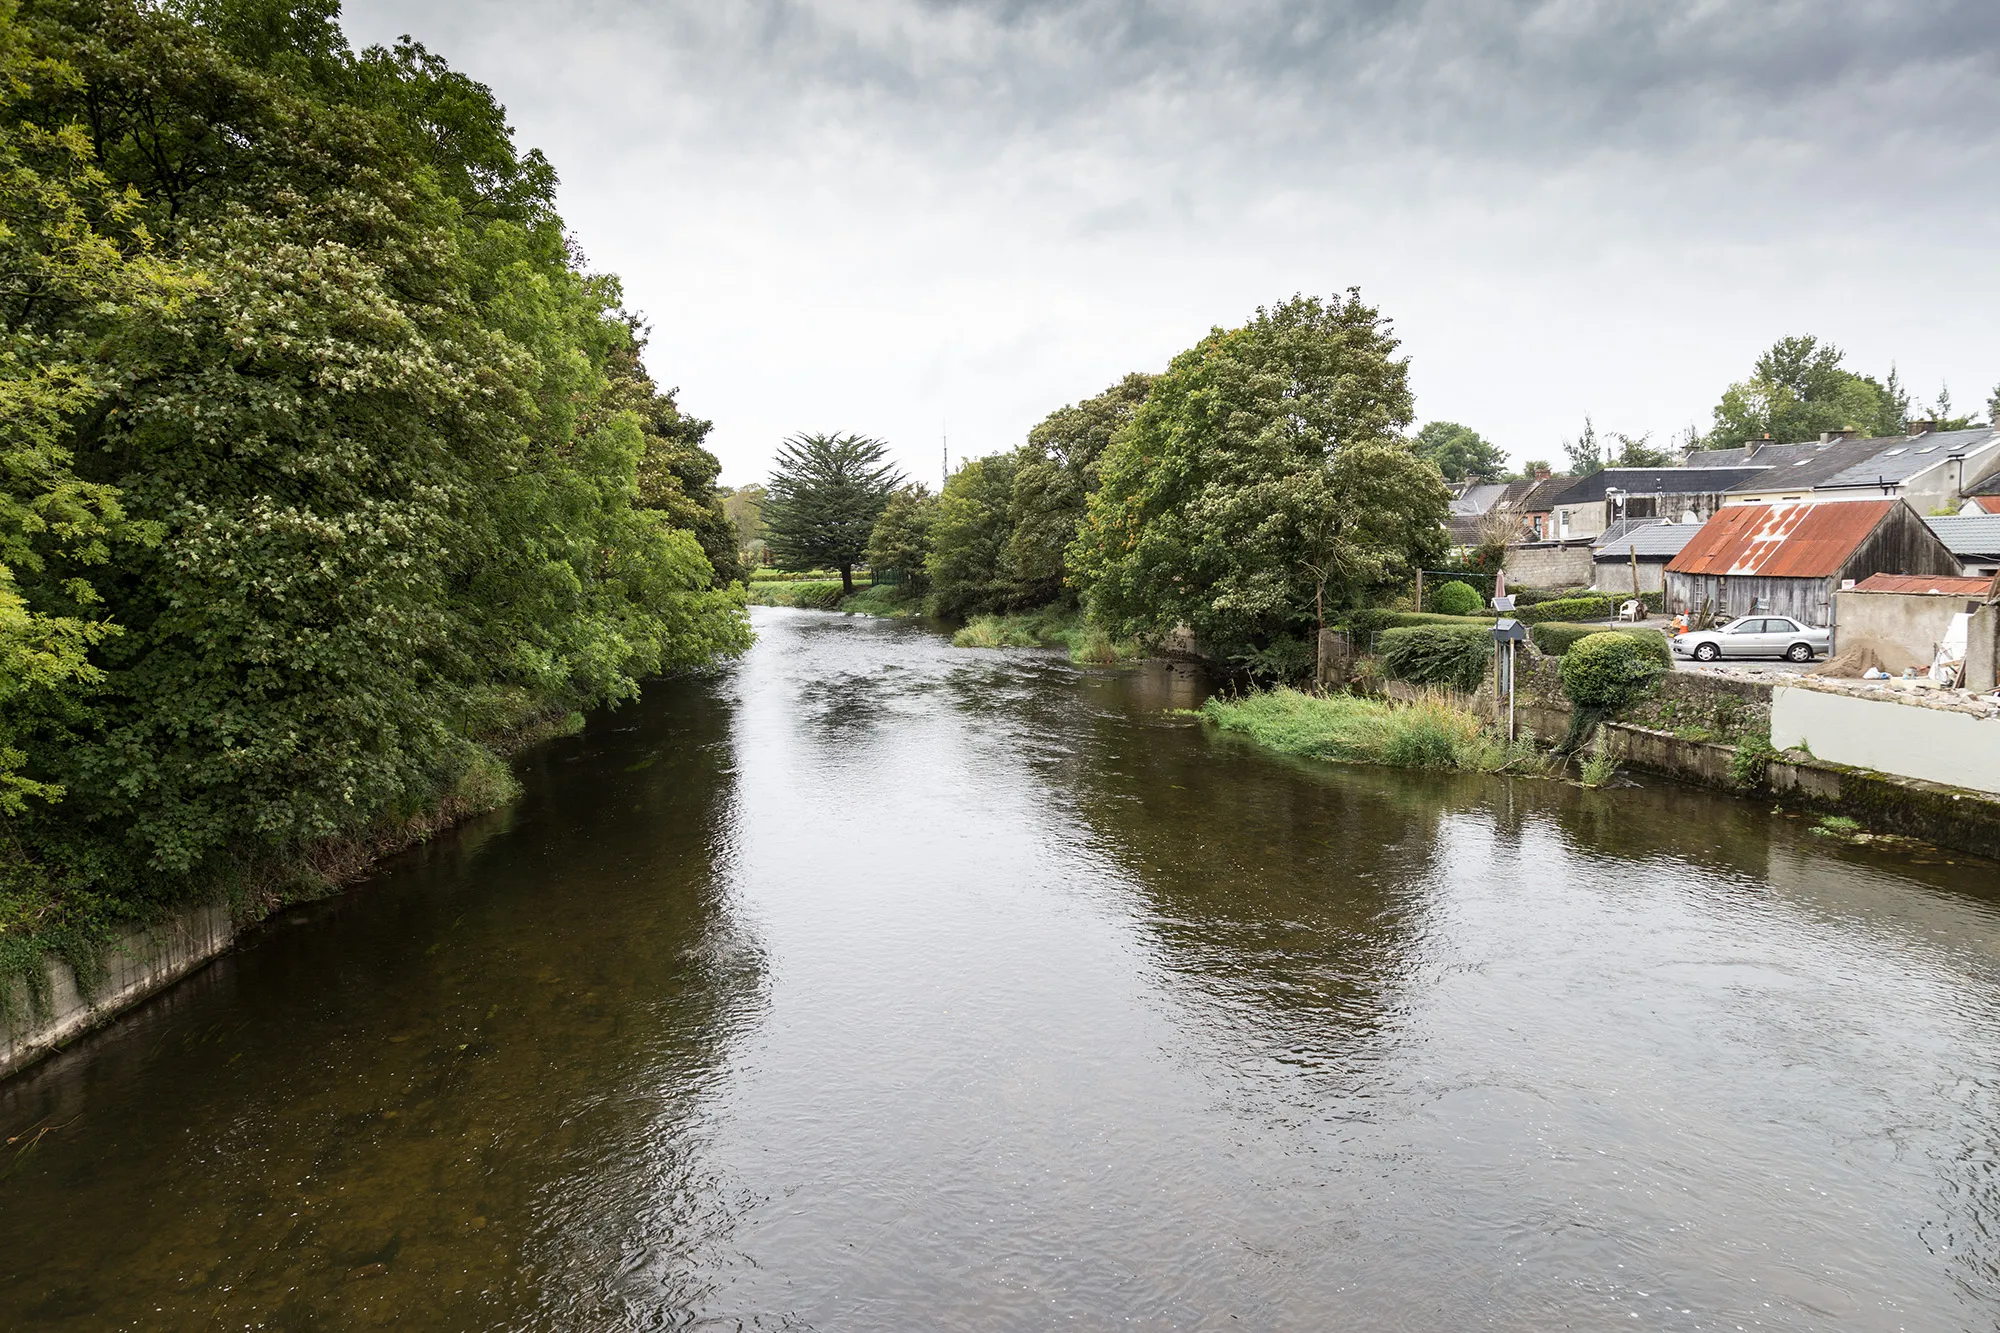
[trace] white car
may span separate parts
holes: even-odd
[[[1672,653],[1705,662],[1726,658],[1780,658],[1804,664],[1831,651],[1831,630],[1808,626],[1790,618],[1752,614],[1719,629],[1684,633],[1671,638]]]

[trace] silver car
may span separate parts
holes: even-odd
[[[1685,633],[1672,637],[1672,653],[1705,662],[1726,658],[1781,658],[1802,664],[1830,652],[1831,632],[1827,629],[1808,626],[1790,618],[1752,614],[1719,629]]]

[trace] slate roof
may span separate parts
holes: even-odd
[[[1991,443],[1999,434],[1988,426],[1972,430],[1932,433],[1887,443],[1888,447],[1819,483],[1821,489],[1854,488],[1899,483],[1945,461],[1954,453],[1967,453]]]
[[[1529,514],[1551,511],[1553,498],[1578,479],[1572,477],[1556,476],[1529,484],[1512,502],[1512,508],[1516,513]]]
[[[1754,451],[1747,446],[1713,450],[1691,450],[1685,457],[1683,466],[1690,468],[1715,468],[1783,466],[1801,457],[1808,457],[1825,446],[1816,440],[1796,443],[1772,443],[1760,442]]]
[[[1965,488],[1963,494],[1970,497],[2000,497],[2000,470],[1991,475]]]
[[[1967,577],[1898,575],[1878,573],[1860,581],[1852,591],[1909,594],[1934,594],[1961,597],[1983,597],[1991,588],[1994,581],[1991,576]]]
[[[1480,483],[1465,487],[1463,492],[1453,498],[1450,504],[1450,512],[1454,515],[1478,516],[1487,513],[1509,488],[1506,483]]]
[[[1907,444],[1904,437],[1847,440],[1785,447],[1787,451],[1766,468],[1731,487],[1731,491],[1757,493],[1774,490],[1794,491],[1811,489],[1853,466],[1873,458],[1887,449]],[[1768,448],[1757,455],[1760,462],[1771,453]]]
[[[1826,578],[1837,574],[1866,538],[1881,524],[1900,499],[1824,503],[1759,503],[1732,505],[1719,510],[1668,565],[1668,573],[1789,578]]]
[[[1924,520],[1955,557],[2000,557],[2000,514],[1983,514],[1968,516],[1929,517]]]
[[[1595,561],[1628,561],[1635,550],[1640,561],[1668,560],[1678,555],[1703,527],[1701,523],[1677,523],[1654,521],[1632,521],[1607,531],[1593,551]]]
[[[1552,504],[1565,505],[1605,500],[1607,488],[1615,487],[1636,496],[1721,494],[1739,482],[1758,475],[1764,471],[1760,465],[1736,468],[1662,468],[1640,469],[1608,468],[1585,477],[1574,479],[1571,485],[1553,498]]]

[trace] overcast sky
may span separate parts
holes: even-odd
[[[1947,382],[1960,411],[1981,408],[2000,376],[2000,11],[1996,0],[1798,0],[1790,3],[1450,0],[1316,4],[1269,1],[598,0],[557,7],[523,0],[349,0],[344,24],[357,46],[409,33],[497,92],[525,145],[543,148],[561,174],[560,207],[594,268],[616,272],[655,330],[648,364],[713,430],[727,483],[761,480],[778,439],[797,430],[853,430],[887,438],[908,471],[936,481],[942,429],[955,458],[1013,446],[1040,417],[1292,294],[1358,287],[1393,320],[1410,360],[1419,416],[1471,424],[1518,459],[1553,456],[1589,413],[1600,429],[1667,436],[1708,419],[1719,392],[1779,335],[1812,331],[1846,349],[1850,367],[1883,375],[1892,361],[1926,400]]]

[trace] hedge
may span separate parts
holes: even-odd
[[[1409,612],[1373,608],[1346,612],[1333,622],[1335,627],[1354,633],[1378,632],[1395,628],[1434,625],[1465,627],[1478,626],[1490,632],[1495,620],[1493,615],[1461,617],[1432,613]]]
[[[1383,633],[1377,648],[1386,672],[1390,677],[1418,684],[1450,686],[1468,691],[1478,689],[1492,655],[1493,645],[1490,629],[1483,624],[1476,626],[1421,625],[1391,629]]]
[[[1629,636],[1651,645],[1658,660],[1664,664],[1670,664],[1671,656],[1664,636],[1659,629],[1638,625],[1629,625],[1608,629],[1604,625],[1572,624],[1553,622],[1531,626],[1530,641],[1546,655],[1561,657],[1579,640],[1597,633],[1617,633]]]
[[[1539,603],[1517,610],[1516,618],[1527,624],[1554,622],[1577,622],[1595,619],[1608,619],[1615,615],[1624,599],[1603,595],[1590,595],[1565,598]]]

